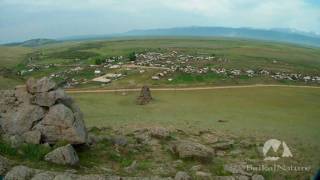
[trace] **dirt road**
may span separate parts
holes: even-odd
[[[308,86],[288,85],[269,85],[257,84],[255,85],[250,85],[230,86],[216,86],[196,87],[191,87],[177,88],[171,87],[173,88],[151,88],[152,91],[191,91],[204,90],[223,89],[230,89],[245,88],[264,87],[280,87],[299,88],[309,88],[320,89],[320,86]],[[99,93],[118,92],[133,92],[142,90],[139,88],[133,88],[131,89],[92,89],[87,90],[77,89],[67,89],[66,91],[69,93]]]

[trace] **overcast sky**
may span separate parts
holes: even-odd
[[[119,33],[134,29],[145,29],[190,26],[216,26],[239,27],[272,28],[292,28],[320,33],[320,0],[0,0],[0,43],[25,40],[35,38],[57,38],[78,35]]]

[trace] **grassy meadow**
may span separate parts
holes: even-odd
[[[311,164],[316,167],[320,165],[320,160],[316,153],[320,151],[320,146],[319,142],[320,136],[320,123],[319,119],[320,115],[320,89],[306,88],[272,87],[256,87],[252,88],[226,89],[187,91],[153,91],[154,102],[145,106],[140,106],[135,104],[135,99],[138,95],[138,92],[130,92],[126,94],[119,93],[86,93],[72,94],[83,111],[85,115],[85,121],[88,126],[99,126],[121,127],[124,129],[129,129],[147,126],[163,126],[174,129],[177,128],[192,132],[196,130],[203,130],[208,129],[224,133],[232,134],[242,137],[260,137],[263,141],[273,138],[285,141],[289,144],[292,151],[305,162]],[[218,122],[218,120],[223,120],[227,122]]]
[[[77,93],[71,94],[76,100],[84,112],[87,125],[92,126],[138,126],[146,124],[151,125],[162,125],[166,126],[203,129],[208,128],[253,134],[260,133],[274,135],[278,134],[287,137],[291,137],[295,139],[308,139],[316,142],[320,138],[320,134],[318,130],[320,127],[319,115],[320,117],[320,90],[308,88],[272,87],[249,87],[251,88],[227,89],[203,90],[193,91],[156,91],[152,92],[154,99],[152,103],[145,106],[139,106],[134,102],[139,92],[127,92],[125,95],[119,92],[109,93]],[[219,123],[218,120],[226,120],[226,123]]]

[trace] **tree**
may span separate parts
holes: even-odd
[[[128,56],[129,60],[131,61],[135,61],[136,59],[136,53],[135,52],[131,52]]]

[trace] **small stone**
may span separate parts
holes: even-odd
[[[132,164],[124,169],[127,173],[133,173],[137,168],[137,161],[133,161]]]
[[[13,167],[7,174],[6,173],[5,180],[22,180],[31,179],[35,172],[34,170],[25,166],[17,166]]]
[[[55,178],[55,174],[51,172],[42,172],[40,173],[35,175],[31,180],[53,180]]]
[[[79,179],[79,176],[73,174],[65,173],[64,174],[60,174],[56,176],[55,176],[54,180],[75,180]]]
[[[224,170],[227,172],[231,172],[229,173],[236,174],[250,176],[251,174],[245,171],[244,170],[241,164],[227,164],[225,165],[224,166]]]
[[[176,173],[175,178],[174,180],[191,180],[192,179],[186,172],[180,171]]]
[[[170,131],[168,129],[160,127],[153,127],[155,128],[151,128],[149,129],[151,136],[156,138],[163,139],[168,138],[170,135]]]
[[[221,142],[213,144],[211,147],[218,150],[226,150],[231,149],[234,144],[234,142],[235,141],[231,140],[226,142]]]
[[[173,149],[179,156],[181,158],[197,158],[205,160],[212,159],[214,152],[215,151],[211,148],[201,144],[189,141],[179,141],[174,145]]]
[[[235,180],[249,180],[249,177],[242,175],[234,177],[237,179]]]
[[[207,144],[213,144],[217,142],[218,142],[218,137],[215,135],[207,133],[203,134],[202,133],[201,137],[204,143]]]
[[[216,176],[215,175],[214,180],[236,180],[235,177],[231,176]]]
[[[65,165],[74,165],[78,164],[79,160],[78,156],[76,152],[72,146],[70,145],[65,145],[67,146],[60,147],[47,154],[45,157],[45,160],[53,163]]]
[[[213,174],[200,171],[198,171],[195,173],[196,179],[203,180],[212,180],[212,175]]]
[[[261,175],[253,175],[252,178],[252,180],[264,180],[265,178]]]
[[[226,155],[226,152],[224,151],[218,150],[216,153],[217,156],[222,157]]]
[[[190,171],[197,172],[195,171],[200,171],[202,168],[202,166],[200,165],[194,165],[196,166],[192,166],[190,169]]]
[[[126,137],[122,136],[113,136],[115,137],[111,137],[113,138],[111,139],[113,144],[115,145],[122,146],[126,146],[128,143],[128,141]]]

